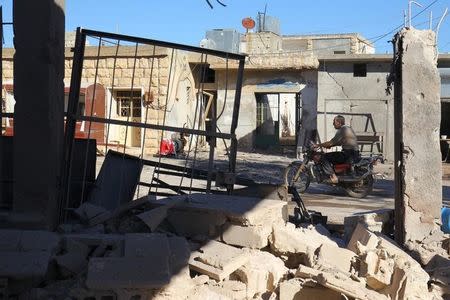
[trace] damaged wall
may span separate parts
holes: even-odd
[[[436,224],[440,217],[440,210],[442,206],[442,175],[441,156],[439,144],[440,112],[440,79],[437,67],[437,52],[434,32],[411,29],[404,29],[396,35],[395,40],[397,55],[395,74],[395,95],[396,99],[395,116],[396,143],[395,156],[396,197],[395,201],[396,211],[396,237],[398,241],[412,247],[412,244],[419,242],[436,230]]]
[[[389,73],[391,68],[392,57],[386,55],[383,61],[376,61],[370,58],[355,58],[353,61],[348,58],[336,59],[331,60],[323,59],[319,68],[318,81],[320,88],[318,91],[318,112],[317,123],[319,134],[322,141],[329,140],[333,137],[336,131],[332,124],[335,113],[372,114],[372,118],[377,135],[382,137],[383,144],[380,147],[386,160],[393,161],[393,95],[386,95],[385,88],[386,77]],[[356,134],[364,135],[365,128],[368,117],[361,115],[344,115],[348,124],[355,130]],[[366,65],[366,75],[359,77],[354,75],[354,68],[355,64]],[[367,132],[374,134],[370,125]],[[367,151],[371,148],[368,144],[363,150]],[[378,151],[375,144],[374,151]]]
[[[286,70],[282,72],[278,70],[245,70],[244,79],[241,97],[241,103],[239,120],[239,124],[236,132],[239,143],[239,149],[244,150],[251,150],[255,148],[255,143],[257,123],[257,106],[256,93],[292,94],[301,93],[301,97],[303,104],[303,124],[307,127],[315,128],[316,105],[317,91],[317,72],[310,70]],[[221,70],[216,72],[218,87],[218,108],[219,112],[224,104],[225,88],[225,72]],[[235,72],[229,74],[228,80],[229,84],[227,96],[226,110],[230,111],[233,105],[234,93],[235,87],[230,84],[235,82]],[[230,126],[231,122],[231,115],[223,115],[218,121],[218,125],[221,130]],[[222,147],[224,143],[218,143],[218,147]],[[296,112],[291,112],[294,116]]]

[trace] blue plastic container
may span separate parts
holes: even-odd
[[[445,233],[450,233],[450,207],[443,207],[441,211],[442,225],[442,231]]]

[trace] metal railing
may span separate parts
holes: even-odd
[[[61,220],[65,218],[67,211],[89,199],[89,166],[89,154],[93,142],[98,153],[107,154],[115,144],[116,154],[126,160],[130,155],[139,160],[144,169],[139,175],[135,197],[143,193],[156,195],[183,194],[198,191],[209,193],[231,193],[233,189],[237,147],[236,130],[238,122],[245,56],[237,54],[142,38],[77,28],[73,57],[69,95],[67,107],[62,174]],[[168,160],[160,153],[156,157],[149,155],[149,150],[160,152],[162,144],[168,139],[168,133],[177,136],[187,150],[184,155],[176,155],[177,160]],[[216,139],[222,139],[227,148],[228,155],[220,167],[216,165]],[[206,69],[216,64],[224,66],[216,77],[220,77],[212,87],[206,83]],[[80,126],[84,129],[84,153],[74,150]],[[117,91],[130,91],[129,102],[126,98],[119,104],[116,100]],[[212,181],[223,177],[226,189],[212,189]],[[106,174],[126,178],[126,169],[123,162],[117,169],[119,174]],[[73,176],[75,168],[83,174],[80,182],[74,183]],[[199,157],[202,142],[206,146],[205,156]],[[86,40],[93,40],[98,45],[88,47]],[[136,89],[144,96],[135,100]],[[220,79],[224,87],[217,88]],[[84,104],[79,100],[84,93]],[[78,184],[78,193],[73,192]],[[79,199],[73,200],[75,193]],[[84,111],[80,113],[80,104]],[[208,98],[214,92],[215,96]],[[134,104],[140,102],[141,106]]]

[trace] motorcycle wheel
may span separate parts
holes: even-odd
[[[371,175],[366,176],[361,182],[347,186],[345,189],[347,193],[350,197],[357,198],[363,198],[365,197],[372,191],[373,187],[373,176]]]
[[[297,162],[298,163],[294,162],[289,165],[285,170],[284,175],[285,182],[286,182],[288,186],[294,186],[297,190],[300,193],[304,193],[309,186],[310,184],[310,177],[306,169],[302,172],[299,174],[298,178],[294,183],[294,177],[298,170],[302,164]]]

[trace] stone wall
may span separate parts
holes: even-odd
[[[105,89],[105,108],[103,113],[94,111],[94,115],[108,117],[110,110],[112,119],[127,120],[127,118],[116,116],[116,102],[112,96],[115,90],[138,90],[144,99],[151,99],[151,103],[146,102],[142,109],[141,118],[128,120],[151,124],[165,124],[169,126],[181,127],[185,125],[192,127],[193,121],[190,117],[195,109],[195,89],[194,82],[185,53],[181,51],[174,51],[164,48],[156,48],[145,46],[139,46],[137,52],[134,46],[121,46],[116,54],[115,46],[102,46],[99,52],[97,46],[86,47],[81,82],[82,89],[88,87],[95,83],[102,85]],[[150,155],[157,152],[161,136],[169,138],[173,132],[164,132],[147,129],[143,138],[144,130],[140,129],[141,141],[145,143],[145,152]],[[13,74],[12,49],[5,49],[3,61],[3,84],[13,84]],[[73,54],[67,47],[65,61],[65,84],[66,88],[70,86],[70,82],[73,63]],[[123,131],[125,126],[111,126],[109,133],[108,141],[117,140],[118,132]],[[164,110],[167,106],[167,113],[164,121]]]

